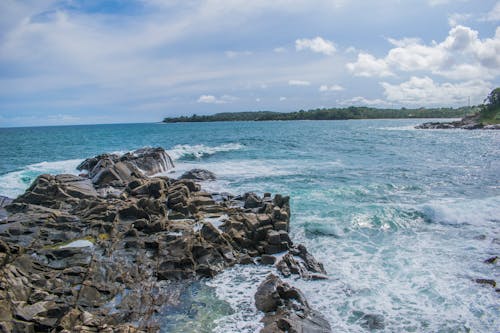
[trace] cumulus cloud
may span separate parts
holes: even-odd
[[[309,86],[311,83],[309,81],[299,80],[289,80],[288,83],[288,85],[293,86]]]
[[[389,68],[388,63],[383,59],[377,59],[373,56],[369,54],[365,53],[359,53],[358,56],[357,61],[352,63],[348,63],[346,66],[354,75],[359,76],[367,77],[378,76],[382,77],[389,76],[393,75]]]
[[[332,92],[343,91],[344,89],[342,86],[338,85],[330,85],[332,86],[325,85],[321,85],[319,89],[320,92]]]
[[[280,96],[279,101],[284,101],[288,98],[284,97],[281,97]]]
[[[458,83],[437,83],[428,76],[418,77],[413,76],[407,81],[400,84],[390,84],[386,82],[381,83],[387,100],[393,102],[406,105],[465,105],[469,96],[474,103],[480,103],[491,89],[491,83],[481,80],[476,80]]]
[[[197,102],[199,103],[214,104],[223,104],[230,103],[236,100],[237,100],[237,98],[233,96],[228,95],[224,95],[219,98],[218,98],[213,95],[202,95],[198,98]]]
[[[389,39],[389,42],[395,46],[387,54],[384,58],[377,58],[370,54],[360,53],[356,62],[348,63],[347,67],[354,75],[367,77],[376,76],[382,77],[390,75],[396,71],[410,72],[415,71],[425,71],[452,79],[469,79],[474,78],[479,79],[486,75],[490,78],[500,74],[500,27],[497,28],[493,38],[480,39],[478,32],[468,27],[458,25],[451,28],[445,40],[440,43],[433,42],[429,45],[425,45],[418,39],[411,39],[407,38],[399,40]]]
[[[332,41],[326,40],[321,37],[316,37],[312,39],[297,39],[295,42],[296,51],[309,50],[316,53],[322,53],[326,55],[331,55],[335,53],[336,49]]]
[[[285,53],[287,51],[286,48],[282,47],[277,47],[273,49],[273,52],[278,53]]]

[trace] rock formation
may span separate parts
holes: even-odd
[[[326,333],[331,332],[330,324],[320,313],[310,308],[303,294],[297,289],[288,285],[274,275],[270,274],[259,286],[255,298],[256,308],[266,314],[262,321],[265,325],[261,333],[295,332],[299,333]]]
[[[496,129],[500,129],[500,124],[490,125],[484,125],[480,120],[480,116],[477,114],[473,115],[467,116],[458,121],[446,122],[430,122],[424,123],[415,127],[417,129],[466,129],[470,130],[477,129],[489,129],[493,130]]]
[[[85,160],[78,168],[87,172],[81,176],[67,175],[40,175],[24,193],[13,201],[3,200],[7,213],[0,221],[0,332],[154,332],[159,330],[157,314],[168,305],[177,303],[184,286],[197,277],[211,277],[228,267],[239,263],[246,264],[254,262],[253,258],[289,250],[303,261],[304,271],[325,274],[321,265],[301,246],[294,246],[288,234],[290,211],[288,197],[266,194],[262,198],[252,193],[236,197],[228,194],[207,193],[193,180],[148,176],[167,170],[173,166],[170,158],[162,148],[147,148],[123,155],[104,154]]]

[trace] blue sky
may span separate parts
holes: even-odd
[[[486,0],[296,0],[292,1],[236,0],[163,0],[88,0],[84,1],[18,0],[1,0],[0,5],[0,127],[98,123],[153,122],[169,116],[255,110],[293,111],[303,109],[357,105],[384,107],[466,106],[468,95],[473,104],[480,103],[493,88],[500,85],[500,1]]]

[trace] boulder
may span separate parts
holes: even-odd
[[[92,179],[93,184],[99,187],[112,186],[123,187],[136,179],[141,178],[166,171],[174,167],[173,163],[170,157],[163,148],[143,148],[130,153],[127,153],[121,156],[114,154],[103,154],[83,161],[77,168],[78,170],[87,171],[89,179]]]
[[[264,328],[259,332],[263,333],[280,332],[326,333],[331,332],[331,328],[328,322],[321,314],[310,307],[301,291],[296,288],[290,286],[282,281],[271,273],[259,286],[255,295],[255,304],[257,309],[265,313],[263,320]]]
[[[193,169],[188,171],[181,175],[180,179],[187,179],[201,181],[215,180],[216,179],[216,175],[212,172],[204,169]]]
[[[127,153],[120,157],[120,161],[124,162],[124,161],[128,162],[132,164],[141,170],[145,175],[150,176],[159,173],[167,171],[174,168],[174,164],[171,158],[162,147],[157,147],[155,148],[142,148],[134,151],[130,153]]]

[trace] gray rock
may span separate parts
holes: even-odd
[[[276,262],[277,258],[276,257],[271,255],[263,254],[261,257],[260,262],[265,265],[272,265]]]
[[[266,314],[262,320],[265,326],[260,333],[281,332],[327,333],[331,331],[330,323],[318,312],[310,308],[303,294],[297,289],[288,285],[275,276],[270,273],[266,278],[259,286],[255,295],[255,304],[257,309]]]
[[[212,172],[207,170],[201,169],[193,169],[184,173],[180,178],[181,179],[185,179],[196,180],[201,181],[214,180],[216,179],[216,175]]]

